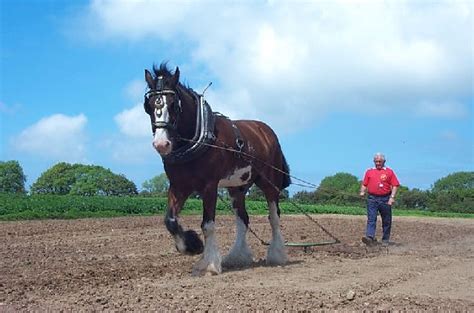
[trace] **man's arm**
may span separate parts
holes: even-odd
[[[395,197],[397,192],[398,186],[392,186],[392,188],[390,198],[388,202],[389,205],[392,205],[395,201]]]
[[[362,184],[361,183],[360,192],[360,196],[364,196],[367,189],[367,187]]]

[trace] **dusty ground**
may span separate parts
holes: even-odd
[[[396,244],[386,248],[379,247],[368,249],[359,242],[365,225],[365,217],[333,216],[313,216],[323,225],[341,239],[341,244],[312,248],[306,252],[301,248],[289,248],[290,264],[283,267],[268,267],[264,265],[265,249],[253,235],[249,234],[249,241],[255,256],[255,265],[249,268],[227,271],[218,276],[191,277],[191,267],[198,257],[181,256],[175,251],[174,244],[162,225],[162,217],[137,217],[106,219],[89,219],[68,221],[56,220],[0,223],[0,311],[88,310],[215,310],[226,311],[287,309],[292,310],[316,309],[345,310],[452,310],[474,311],[474,221],[461,219],[419,218],[394,218],[393,240]],[[283,232],[287,240],[301,242],[321,241],[330,239],[304,216],[283,216],[282,222]],[[233,216],[219,216],[217,222],[221,252],[225,253],[231,245],[234,234]],[[270,230],[266,217],[251,217],[252,226],[259,236],[267,238]],[[183,217],[183,224],[197,229],[200,224],[200,217]]]

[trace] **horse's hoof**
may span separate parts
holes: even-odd
[[[220,263],[218,264],[207,262],[203,259],[201,259],[193,266],[193,270],[192,275],[195,276],[216,275],[220,275],[218,274],[222,273],[222,268]]]
[[[214,266],[216,265],[210,264],[203,268],[197,264],[193,270],[192,272],[192,276],[197,276],[195,277],[204,276],[218,275],[222,272],[221,268]]]
[[[273,250],[273,249],[267,252],[266,264],[270,266],[278,266],[285,265],[288,261],[288,257],[286,251],[283,249],[277,249]]]
[[[211,276],[219,275],[221,273],[214,271],[203,271],[193,270],[192,272],[192,276],[194,277]]]

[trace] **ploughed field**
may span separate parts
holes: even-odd
[[[280,267],[267,267],[264,262],[266,247],[249,232],[248,239],[256,260],[252,267],[228,270],[217,276],[191,277],[192,266],[199,256],[181,256],[175,249],[173,241],[163,225],[161,216],[100,219],[0,222],[0,311],[81,309],[86,310],[230,310],[317,309],[360,310],[364,309],[455,310],[474,311],[474,220],[464,219],[395,217],[392,238],[395,243],[387,248],[380,246],[367,248],[360,242],[365,226],[365,216],[312,215],[316,220],[341,240],[340,244],[308,248],[288,248],[290,264]],[[286,240],[290,242],[318,242],[332,240],[305,216],[282,215],[282,229]],[[234,216],[218,216],[216,221],[218,240],[223,255],[228,251],[234,239]],[[270,236],[270,227],[266,216],[251,216],[251,226],[259,236],[267,240]],[[182,225],[198,230],[201,221],[199,216],[182,216]],[[380,239],[380,220],[377,231]]]

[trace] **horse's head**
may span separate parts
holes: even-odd
[[[180,98],[178,93],[179,77],[180,74],[178,66],[173,74],[166,68],[166,64],[161,64],[159,68],[153,67],[154,75],[145,69],[145,79],[148,85],[149,90],[145,95],[144,106],[146,113],[150,115],[153,135],[153,146],[162,156],[166,156],[172,152],[174,143],[178,135],[177,129],[180,116],[182,111]]]

